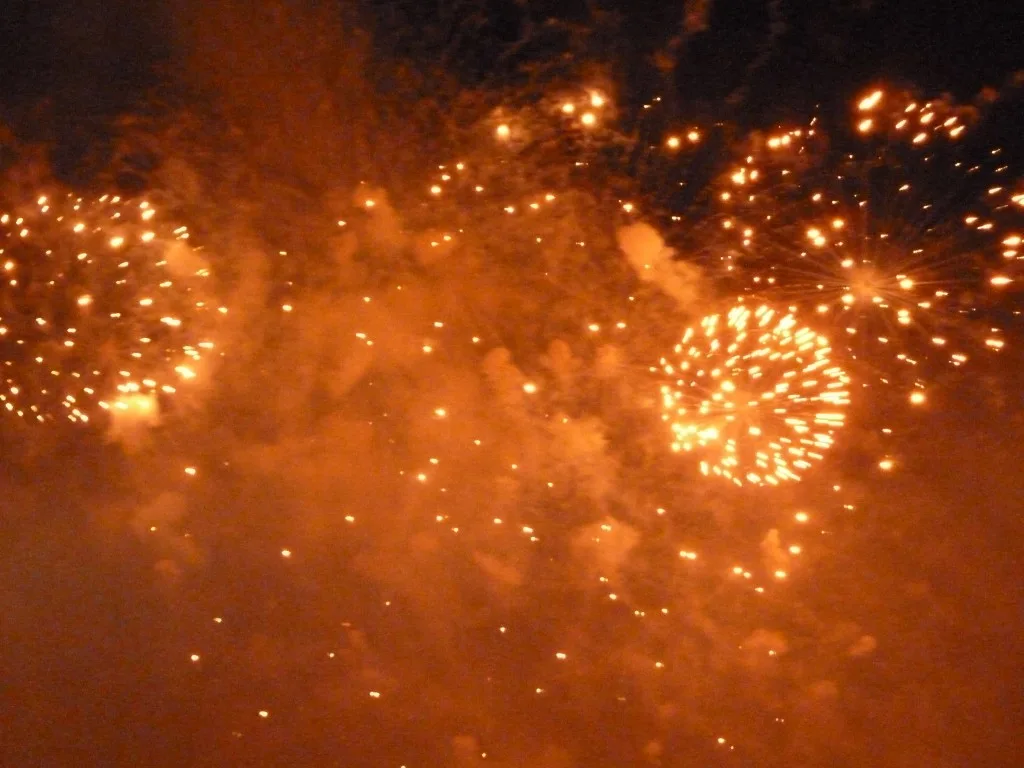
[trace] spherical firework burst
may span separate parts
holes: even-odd
[[[206,335],[216,308],[204,294],[208,272],[205,262],[189,244],[186,227],[171,230],[154,222],[155,210],[146,202],[129,202],[108,194],[92,201],[69,195],[39,198],[31,204],[8,208],[0,216],[0,409],[32,422],[69,421],[86,424],[104,412],[110,415],[136,414],[152,424],[161,402],[175,393],[181,383],[195,378],[197,362],[214,346]]]
[[[663,419],[671,428],[674,451],[698,451],[702,454],[701,469],[704,474],[719,476],[736,484],[773,485],[798,479],[832,445],[834,432],[844,424],[844,409],[849,401],[847,373],[831,360],[828,340],[808,328],[799,326],[793,314],[782,314],[764,305],[754,309],[740,303],[724,315],[711,315],[687,330],[671,358],[661,358],[660,371],[670,380],[661,386]]]

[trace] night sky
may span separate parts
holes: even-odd
[[[338,766],[342,768],[712,766],[1015,766],[1022,731],[1024,499],[1017,447],[1024,443],[1024,331],[1021,326],[1023,11],[1013,3],[835,2],[387,2],[11,1],[0,18],[0,234],[6,284],[0,292],[0,766]],[[715,342],[735,329],[701,319],[763,304],[774,309],[768,335],[735,337],[749,379]],[[739,383],[742,471],[729,483],[733,405],[707,395],[713,416],[689,410],[724,366]],[[791,412],[746,403],[766,378]],[[794,344],[790,330],[807,325],[825,363]],[[813,408],[813,443],[792,423]],[[814,395],[832,375],[841,394]]]
[[[898,79],[932,92],[952,91],[960,98],[972,98],[983,86],[1000,87],[1021,65],[1019,42],[1024,25],[1024,15],[1013,3],[993,2],[806,2],[753,4],[739,1],[683,3],[702,21],[679,65],[680,98],[716,102],[742,86],[753,92],[750,120],[772,105],[801,110],[837,94],[848,95],[877,78]],[[155,79],[152,71],[173,56],[173,2],[152,3],[143,14],[131,2],[77,2],[17,0],[8,4],[0,29],[3,45],[0,61],[6,110],[46,99],[62,101],[64,108],[81,116],[110,113],[124,107]],[[621,15],[625,23],[619,45],[633,56],[626,65],[642,72],[644,59],[679,32],[683,16],[675,4],[655,2],[596,4]],[[576,20],[586,18],[585,2],[495,3],[479,4],[484,20],[481,27],[497,40],[514,37],[525,17],[538,24],[547,18]],[[367,4],[387,22],[410,17],[419,22],[436,21],[438,14],[417,4],[398,1]],[[780,23],[776,54],[751,77],[748,67],[765,40],[776,7]],[[474,52],[485,61],[493,50]],[[462,61],[462,65],[475,68],[477,61]]]

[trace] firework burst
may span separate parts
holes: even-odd
[[[146,202],[129,202],[111,194],[92,200],[71,196],[41,196],[31,204],[10,208],[0,216],[0,358],[3,368],[0,384],[0,406],[8,413],[36,423],[64,421],[87,424],[103,413],[116,419],[130,414],[153,424],[162,402],[176,393],[180,385],[197,377],[197,364],[214,346],[207,336],[214,314],[227,311],[210,303],[205,292],[209,270],[197,251],[189,246],[187,228],[168,229],[155,222],[155,209]]]
[[[783,314],[763,305],[754,310],[740,303],[724,315],[711,315],[687,330],[671,357],[660,360],[660,373],[669,380],[661,387],[663,419],[670,427],[675,451],[697,451],[702,454],[701,471],[738,484],[771,485],[796,480],[832,446],[834,433],[844,425],[844,408],[849,403],[849,378],[841,367],[832,362],[829,341],[809,328],[800,326],[792,314]]]
[[[794,304],[828,322],[852,357],[867,362],[887,382],[897,369],[919,382],[925,367],[962,366],[978,347],[996,351],[1004,345],[998,328],[978,322],[995,300],[991,293],[1010,282],[1003,272],[998,243],[1015,242],[998,221],[998,212],[1015,206],[1003,201],[1005,166],[1000,164],[998,150],[984,152],[978,162],[969,162],[959,143],[975,113],[932,102],[890,105],[881,91],[874,91],[857,102],[855,129],[870,140],[849,153],[824,151],[822,136],[813,128],[784,132],[766,139],[730,172],[718,192],[720,243],[741,262],[753,294]]]

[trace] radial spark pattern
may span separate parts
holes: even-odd
[[[919,386],[926,366],[960,366],[979,350],[999,350],[1003,345],[1001,330],[985,320],[998,299],[995,294],[1010,283],[1006,261],[1013,258],[1017,232],[1012,223],[1019,210],[1006,192],[1009,171],[997,149],[963,143],[977,114],[939,102],[919,102],[874,90],[856,103],[853,127],[859,143],[852,152],[831,151],[813,120],[809,127],[780,133],[759,141],[725,177],[716,194],[720,251],[732,254],[756,295],[811,310],[832,326],[839,345],[890,380],[895,371],[908,372]]]
[[[197,362],[214,346],[207,336],[212,318],[219,310],[208,302],[204,292],[208,269],[196,250],[189,246],[187,228],[167,229],[154,222],[155,210],[146,202],[128,202],[110,194],[91,201],[69,195],[51,198],[42,196],[31,204],[9,208],[0,215],[0,360],[0,409],[34,423],[64,420],[85,424],[104,411],[125,412],[152,422],[162,400],[173,395],[180,384],[197,376]]]
[[[831,360],[828,340],[808,328],[799,326],[793,314],[781,314],[764,305],[754,309],[740,304],[726,314],[706,316],[697,327],[688,328],[671,358],[661,358],[660,371],[670,380],[661,386],[663,419],[670,425],[674,451],[700,451],[702,473],[718,476],[737,484],[772,485],[795,480],[832,446],[834,432],[844,424],[844,408],[849,402],[847,373]]]

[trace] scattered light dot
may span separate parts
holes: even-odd
[[[884,93],[880,90],[876,90],[866,97],[861,100],[858,104],[858,109],[861,111],[868,111],[873,109],[878,106]]]

